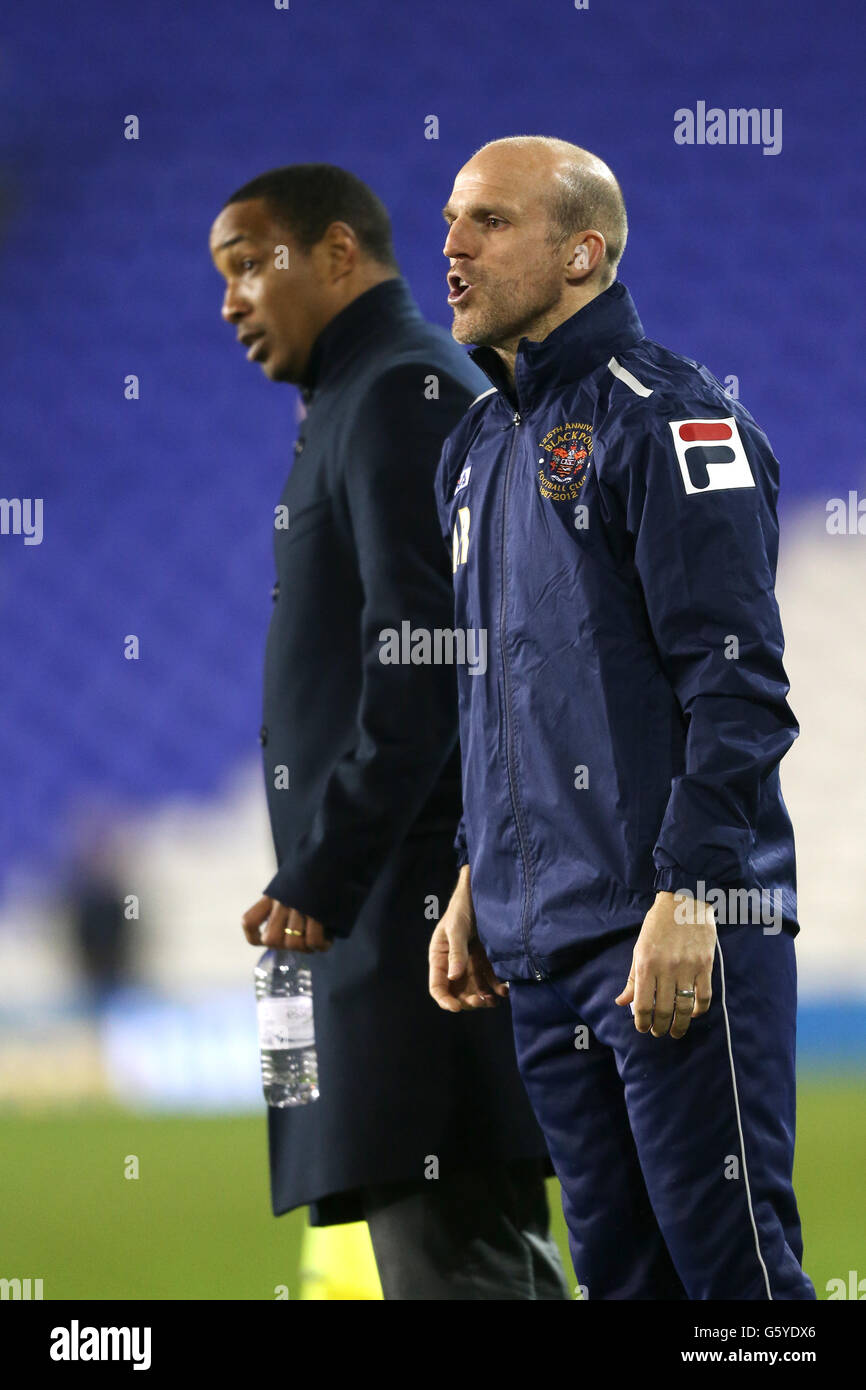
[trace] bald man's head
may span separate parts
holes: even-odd
[[[586,149],[556,137],[516,136],[488,142],[476,152],[476,156],[487,150],[512,151],[524,168],[529,161],[544,176],[546,204],[550,215],[551,239],[557,246],[563,245],[572,234],[592,228],[601,232],[605,240],[604,264],[600,271],[601,288],[606,288],[616,277],[617,268],[625,249],[628,231],[626,210],[620,186],[611,170],[603,161]]]
[[[450,261],[449,302],[455,314],[451,332],[458,342],[493,346],[505,360],[515,352],[521,336],[539,341],[613,282],[626,239],[626,217],[621,192],[611,170],[588,151],[554,138],[523,136],[494,141],[484,146],[459,170],[443,214],[450,227],[443,251]]]

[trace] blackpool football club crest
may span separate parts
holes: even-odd
[[[589,472],[593,445],[591,425],[583,422],[575,423],[570,422],[556,427],[541,440],[537,475],[540,495],[555,501],[572,501],[578,496]]]

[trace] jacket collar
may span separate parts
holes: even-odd
[[[301,387],[301,393],[305,402],[331,378],[339,374],[351,359],[366,348],[374,338],[392,332],[396,326],[422,320],[407,282],[398,276],[381,282],[358,296],[326,324],[314,342]]]
[[[615,282],[557,327],[541,342],[522,337],[519,342],[515,362],[515,387],[511,385],[498,354],[490,347],[479,347],[470,352],[470,356],[502,394],[522,408],[555,386],[577,381],[646,336],[629,291],[620,281]]]

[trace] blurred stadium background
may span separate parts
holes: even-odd
[[[5,343],[1,494],[45,500],[42,544],[0,534],[3,717],[0,723],[0,1146],[4,1199],[0,1230],[0,1277],[43,1277],[45,1298],[271,1298],[282,1283],[295,1295],[303,1216],[270,1217],[251,980],[254,957],[237,924],[272,872],[257,745],[261,662],[271,589],[270,514],[290,462],[298,399],[248,367],[219,317],[221,286],[207,255],[208,226],[227,195],[250,176],[280,163],[327,159],[364,177],[391,208],[400,262],[426,315],[447,324],[439,213],[456,169],[483,140],[510,133],[562,134],[599,152],[621,177],[632,230],[622,271],[650,335],[705,362],[766,428],[783,468],[780,597],[799,741],[783,766],[783,785],[797,833],[801,914],[799,1187],[809,1270],[821,1295],[828,1279],[866,1270],[863,1174],[866,1157],[866,949],[861,892],[866,820],[862,719],[866,697],[866,538],[827,532],[828,501],[866,496],[862,420],[863,298],[852,255],[864,208],[858,5],[837,3],[828,26],[810,6],[730,0],[724,6],[546,3],[470,1],[455,11],[293,0],[289,10],[212,0],[130,6],[11,6],[0,64],[0,281]],[[783,109],[783,152],[674,144],[674,109],[706,104]],[[139,1180],[123,1179],[128,1155],[139,1158]],[[124,659],[127,636],[139,637],[139,660]],[[128,115],[140,119],[139,139],[123,138]],[[123,394],[130,373],[140,378],[139,400]],[[428,116],[439,118],[438,140],[424,138]]]

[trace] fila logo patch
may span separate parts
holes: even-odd
[[[468,485],[472,466],[467,464],[460,473],[454,492],[454,496]]]
[[[710,491],[756,486],[735,417],[722,419],[697,419],[669,422],[686,493],[690,494]]]

